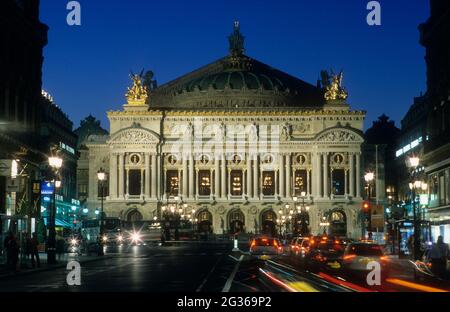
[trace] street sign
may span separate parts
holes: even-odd
[[[6,188],[7,192],[19,192],[20,188],[20,184],[19,179],[17,179],[7,178],[7,183]]]
[[[54,186],[53,183],[49,182],[41,182],[41,195],[53,195],[54,190]]]

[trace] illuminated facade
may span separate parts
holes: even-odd
[[[357,237],[361,235],[360,215],[361,201],[361,156],[362,132],[365,112],[351,111],[346,101],[347,93],[342,86],[342,74],[332,75],[322,71],[322,82],[316,87],[244,55],[244,40],[237,23],[230,39],[230,55],[157,88],[152,75],[132,75],[133,85],[127,92],[127,103],[122,111],[109,111],[110,136],[90,136],[86,144],[89,150],[89,185],[96,185],[96,171],[102,167],[108,171],[109,190],[105,205],[105,215],[119,217],[125,220],[156,220],[161,218],[162,207],[175,201],[184,217],[193,209],[192,221],[198,223],[199,228],[219,234],[239,231],[250,233],[292,231],[296,207],[304,203],[309,206],[310,231],[321,234],[325,229],[319,225],[325,219],[331,223],[326,230],[336,234]],[[98,190],[90,186],[88,201],[91,208],[99,207]]]

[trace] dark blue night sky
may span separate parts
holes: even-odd
[[[49,26],[49,43],[45,50],[43,87],[52,94],[55,100],[78,126],[80,120],[90,113],[101,119],[103,126],[108,127],[106,111],[120,109],[125,100],[124,95],[126,88],[130,83],[128,75],[131,69],[137,72],[143,68],[153,70],[159,85],[218,59],[228,53],[228,42],[226,37],[231,33],[234,19],[241,21],[241,29],[246,38],[246,54],[315,85],[321,69],[344,69],[344,83],[350,95],[349,102],[353,108],[368,111],[366,129],[380,114],[385,113],[397,122],[397,126],[415,97],[425,90],[426,72],[424,60],[425,51],[419,44],[418,25],[426,20],[429,14],[428,0],[382,0],[382,27],[369,27],[366,22],[368,0],[295,0],[259,1],[229,0],[225,1],[213,0],[192,1],[180,0],[163,1],[141,0],[80,0],[82,8],[82,25],[69,27],[66,23],[66,5],[69,0],[41,0],[41,20]]]

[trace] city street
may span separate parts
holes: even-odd
[[[276,260],[261,261],[252,259],[247,253],[245,244],[240,244],[241,252],[233,252],[231,242],[222,243],[208,242],[187,242],[165,246],[134,246],[108,247],[105,258],[81,264],[81,286],[68,286],[66,281],[67,269],[61,268],[0,279],[0,292],[11,292],[21,291],[30,292],[176,292],[320,292],[327,291],[331,292],[406,291],[438,291],[447,289],[429,287],[416,283],[406,284],[398,281],[406,281],[403,271],[393,272],[391,277],[392,283],[385,283],[380,286],[369,287],[362,282],[349,281],[339,276],[333,276],[323,273],[313,274],[300,269],[287,255]]]

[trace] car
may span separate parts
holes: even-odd
[[[260,259],[265,260],[276,257],[282,255],[283,251],[283,247],[281,243],[278,239],[274,238],[266,237],[259,237],[253,239],[250,245],[250,249],[249,251],[251,256]]]
[[[294,256],[292,255],[297,255],[300,249],[301,244],[304,238],[302,237],[294,237],[291,241],[288,247],[288,251],[289,255]]]
[[[343,266],[343,272],[348,275],[362,278],[366,277],[369,272],[373,271],[373,267],[367,265],[370,263],[375,262],[380,264],[382,279],[385,279],[389,274],[389,259],[384,255],[382,246],[375,243],[367,242],[352,242],[345,249],[342,262]]]
[[[310,245],[308,252],[305,254],[304,258],[305,268],[313,272],[323,271],[330,272],[336,272],[342,270],[342,261],[345,249],[343,241],[338,239],[325,237],[318,237],[314,239],[314,243]]]

